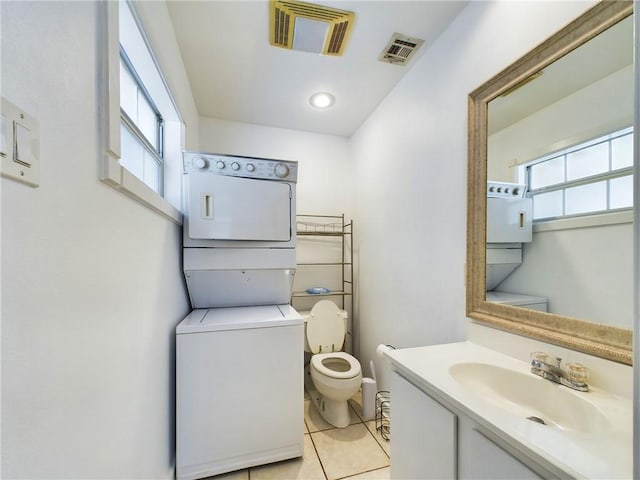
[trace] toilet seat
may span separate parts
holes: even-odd
[[[336,304],[329,300],[321,300],[314,305],[307,320],[306,335],[311,352],[315,354],[333,352],[338,352],[342,349],[346,332],[344,322],[344,318]]]
[[[347,379],[356,377],[361,374],[361,368],[360,364],[356,358],[345,352],[331,352],[333,353],[317,354],[312,356],[311,361],[311,367],[321,374],[334,379]],[[345,371],[334,370],[325,365],[326,360],[334,360],[345,363],[347,368]]]

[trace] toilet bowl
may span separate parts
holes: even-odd
[[[349,408],[347,402],[358,390],[362,382],[362,372],[360,364],[356,358],[342,350],[346,333],[346,313],[340,310],[334,302],[327,300],[320,300],[308,314],[303,314],[305,321],[305,348],[313,354],[308,367],[308,373],[305,377],[307,388],[317,409],[325,420],[336,427],[346,427],[350,422]]]

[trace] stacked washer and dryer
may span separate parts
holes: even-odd
[[[527,188],[526,184],[521,184],[487,181],[486,277],[486,301],[547,312],[547,298],[520,293],[506,292],[495,290],[506,278],[523,263],[523,244],[533,242],[532,209],[532,199],[526,196]]]
[[[183,268],[193,311],[176,327],[176,475],[178,479],[196,479],[262,464],[301,456],[303,452],[303,365],[304,329],[303,319],[289,304],[296,264],[295,251],[295,218],[297,162],[186,152],[183,156],[183,203],[184,207]]]

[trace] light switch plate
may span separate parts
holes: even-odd
[[[1,172],[2,176],[21,182],[34,187],[39,187],[39,125],[37,120],[3,97],[1,105],[2,118],[1,127],[2,142],[0,146]]]

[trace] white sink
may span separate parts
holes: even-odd
[[[457,382],[477,395],[515,415],[537,421],[542,420],[547,427],[586,433],[599,433],[609,429],[610,425],[604,414],[588,400],[589,393],[576,392],[570,389],[530,373],[526,373],[485,363],[468,362],[454,364],[449,369],[449,373]]]

